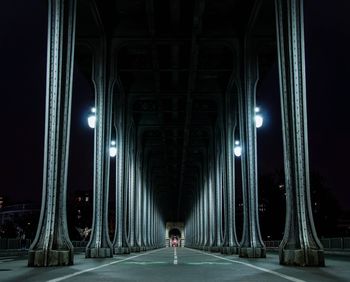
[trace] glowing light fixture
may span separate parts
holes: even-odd
[[[242,146],[241,148],[240,143],[239,141],[235,141],[234,151],[234,155],[237,157],[240,157],[242,152]]]
[[[89,115],[87,120],[88,122],[89,127],[93,129],[95,128],[96,124],[96,108],[94,107],[90,109],[92,110],[91,111]]]
[[[263,123],[263,117],[260,113],[260,109],[261,108],[257,107],[255,109],[255,120],[256,128],[258,128],[262,127]]]
[[[109,149],[109,153],[110,157],[116,157],[117,153],[116,143],[115,141],[111,141],[111,145]]]

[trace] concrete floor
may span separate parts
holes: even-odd
[[[85,259],[83,254],[75,255],[75,265],[67,267],[32,268],[26,266],[27,261],[25,257],[0,257],[0,281],[48,281],[52,282],[65,281],[101,281],[105,282],[112,281],[159,281],[163,282],[180,281],[263,281],[293,281],[297,282],[306,281],[350,281],[350,257],[327,257],[325,268],[305,267],[287,267],[279,265],[277,254],[269,253],[266,259],[242,259],[235,256],[225,256],[217,254],[202,252],[185,248],[166,248],[163,249],[125,256],[118,256],[108,259]]]

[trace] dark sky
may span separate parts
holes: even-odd
[[[3,2],[0,12],[0,89],[2,105],[0,115],[2,123],[0,143],[1,186],[0,192],[14,201],[23,201],[39,199],[42,187],[42,178],[46,61],[47,8],[44,0],[12,0]],[[349,95],[350,35],[350,18],[348,14],[350,10],[350,1],[346,0],[333,1],[305,0],[305,32],[308,104],[310,167],[312,171],[319,172],[344,208],[350,208],[350,190],[348,176],[350,152],[349,146],[350,142],[348,108]],[[277,71],[275,66],[261,84],[260,90],[262,99],[259,103],[263,108],[265,119],[265,127],[259,130],[259,162],[262,172],[272,172],[282,167],[281,152],[282,148]],[[75,79],[74,89],[78,92],[73,101],[73,110],[72,137],[74,141],[71,148],[73,158],[79,159],[72,168],[69,184],[77,189],[86,189],[86,183],[92,183],[92,173],[82,175],[78,173],[92,170],[92,156],[84,151],[86,147],[92,148],[92,134],[86,126],[85,119],[90,97],[89,87],[82,77]],[[79,95],[86,95],[83,99],[79,99]],[[84,148],[79,142],[85,142]]]

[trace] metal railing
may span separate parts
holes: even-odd
[[[335,238],[324,238],[320,239],[321,242],[325,250],[336,251],[350,251],[350,237],[339,237]],[[31,239],[26,239],[25,241],[21,241],[21,239],[15,239],[0,238],[0,250],[15,250],[28,249],[31,244]],[[278,248],[281,241],[279,240],[271,240],[267,241],[264,241],[265,245],[268,249],[274,249]],[[72,241],[73,246],[76,248],[85,248],[88,242],[89,241]]]
[[[26,239],[25,241],[20,240],[22,239],[12,238],[0,238],[0,250],[14,250],[29,249],[30,246],[32,241],[30,239]],[[89,241],[71,241],[74,247],[77,248],[85,248],[88,242]]]
[[[338,237],[334,238],[324,238],[320,239],[321,242],[325,250],[334,251],[350,251],[350,237]],[[272,240],[268,241],[264,241],[265,245],[268,249],[274,249],[278,248],[281,241],[282,240]]]
[[[0,250],[10,250],[15,249],[13,250],[27,249],[29,248],[31,244],[31,240],[29,239],[24,240],[13,238],[14,239],[1,238],[0,241]]]

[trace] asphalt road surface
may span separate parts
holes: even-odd
[[[70,282],[107,281],[150,281],[154,282],[189,281],[193,282],[198,281],[292,281],[296,282],[311,281],[350,281],[350,258],[327,257],[326,262],[326,267],[288,267],[279,265],[277,254],[269,253],[266,259],[243,259],[236,256],[226,256],[215,253],[210,253],[184,248],[164,248],[162,249],[125,256],[116,256],[106,259],[85,259],[83,254],[75,255],[75,265],[64,267],[32,268],[27,267],[27,261],[25,257],[6,257],[0,258],[0,281],[31,281],[35,282],[44,281],[54,282],[65,281]]]

